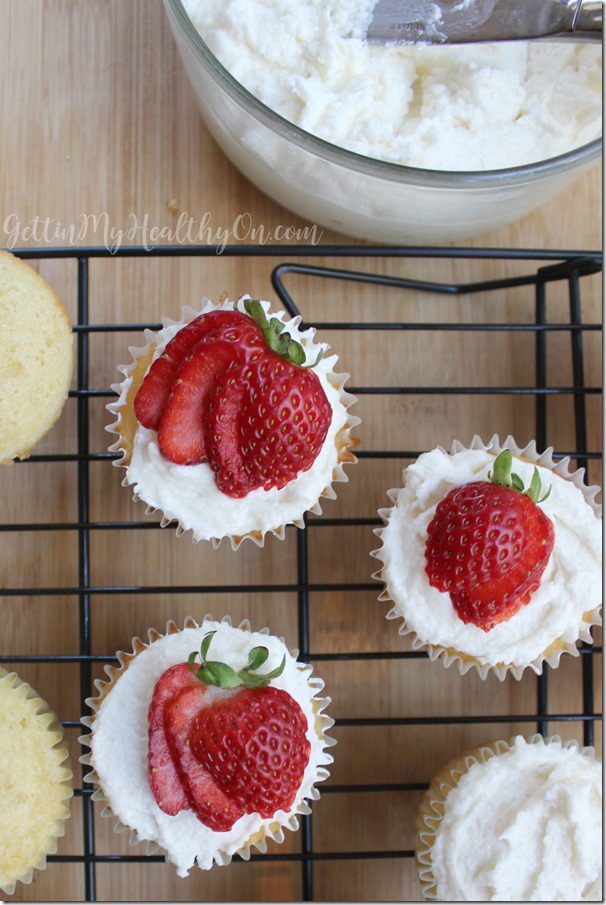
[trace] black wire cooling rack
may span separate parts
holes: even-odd
[[[587,334],[602,329],[598,323],[583,323],[581,297],[584,279],[601,271],[601,255],[597,252],[369,247],[233,246],[221,250],[223,257],[271,257],[283,261],[270,272],[273,289],[289,313],[305,315],[286,286],[292,276],[314,280],[334,279],[425,293],[490,298],[491,293],[519,285],[530,288],[532,315],[524,323],[490,323],[476,318],[464,323],[313,321],[318,330],[377,331],[521,332],[533,335],[535,379],[533,386],[461,387],[423,387],[347,386],[358,398],[366,394],[468,394],[473,399],[480,395],[521,394],[534,399],[535,439],[540,450],[549,444],[547,399],[555,394],[573,397],[575,448],[555,451],[558,456],[569,455],[580,468],[601,457],[599,451],[588,448],[588,399],[601,393],[600,387],[586,385],[584,359]],[[77,259],[78,318],[74,328],[77,338],[77,386],[71,393],[77,404],[77,452],[70,456],[33,455],[18,468],[43,468],[46,460],[77,459],[77,521],[65,523],[2,524],[0,532],[21,532],[25,543],[38,530],[68,530],[78,535],[78,585],[74,588],[35,588],[33,595],[71,594],[77,602],[79,654],[29,656],[26,651],[15,651],[0,657],[0,662],[18,669],[20,663],[44,663],[49,670],[65,662],[79,664],[81,712],[86,714],[85,699],[93,695],[93,665],[114,662],[113,655],[92,654],[92,595],[117,591],[144,594],[153,589],[97,587],[92,580],[91,534],[97,530],[111,530],[125,525],[91,521],[90,507],[91,463],[98,459],[111,459],[113,454],[91,452],[89,445],[89,405],[92,399],[113,396],[110,388],[89,386],[89,339],[92,332],[157,328],[159,324],[93,324],[89,302],[90,262],[96,258],[200,256],[215,259],[218,251],[214,246],[194,247],[121,248],[112,252],[105,248],[66,248],[24,249],[13,252],[25,259]],[[421,658],[426,654],[410,651],[340,652],[315,653],[310,644],[311,611],[308,599],[319,587],[309,579],[309,538],[318,521],[311,518],[303,531],[297,530],[297,575],[283,590],[296,593],[298,604],[298,645],[301,660],[315,663],[354,658],[368,664],[380,660]],[[536,700],[527,713],[511,716],[511,722],[527,722],[533,731],[549,734],[549,723],[571,721],[581,725],[584,744],[591,745],[600,715],[595,706],[594,659],[602,653],[601,646],[582,644],[577,662],[582,675],[582,712],[554,713],[550,708],[546,674],[536,678]],[[346,269],[353,258],[367,260],[397,259],[405,272],[407,260],[427,261],[423,272],[432,272],[432,262],[446,257],[465,261],[493,259],[509,264],[518,261],[515,273],[491,280],[450,283]],[[75,793],[82,798],[83,834],[81,855],[52,855],[49,861],[78,862],[84,873],[84,900],[97,900],[96,870],[99,864],[118,861],[163,861],[161,856],[97,854],[95,847],[92,790],[85,782]],[[344,859],[413,858],[410,850],[391,851],[321,852],[314,849],[310,816],[302,820],[299,851],[252,857],[300,861],[300,900],[314,900],[314,866],[320,861]],[[553,331],[567,334],[572,365],[572,383],[554,388],[547,383],[547,340]],[[462,717],[445,714],[433,717],[339,718],[335,728],[379,723],[397,726],[424,721],[439,726],[468,720],[491,723],[491,715]],[[427,783],[378,783],[349,785],[325,784],[322,794],[371,792],[377,794],[424,789]],[[549,322],[548,287],[555,282],[564,285],[568,298],[568,316],[565,322]],[[358,458],[414,459],[423,449],[389,449],[373,451],[361,450]],[[379,518],[320,519],[323,526],[380,525]],[[335,590],[379,592],[376,582],[333,585]],[[29,594],[28,589],[1,587],[0,599]],[[68,733],[82,729],[78,721],[62,720]],[[332,266],[315,266],[314,257],[330,261]],[[273,589],[269,586],[254,586],[255,593]],[[204,594],[203,585],[187,590]],[[501,715],[493,719],[506,723],[509,717]],[[151,527],[143,522],[128,526]]]

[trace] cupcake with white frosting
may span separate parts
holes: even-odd
[[[503,444],[496,435],[487,445],[476,436],[469,448],[456,441],[449,453],[440,447],[424,454],[404,470],[402,487],[388,492],[392,506],[379,511],[385,525],[376,531],[382,546],[372,553],[383,564],[374,577],[385,583],[380,599],[391,602],[388,618],[400,621],[400,634],[410,634],[414,648],[426,650],[432,659],[441,659],[446,666],[455,663],[463,673],[473,667],[484,678],[491,670],[502,679],[509,671],[518,679],[528,665],[539,674],[545,661],[555,667],[564,651],[578,656],[577,640],[591,641],[591,625],[601,624],[602,578],[601,506],[595,501],[599,488],[583,484],[584,471],[569,472],[569,460],[554,461],[552,448],[539,455],[534,441],[521,450],[510,436]]]
[[[580,748],[577,743],[536,735],[492,742],[469,751],[447,764],[433,780],[422,801],[417,818],[416,862],[424,896],[427,900],[452,901],[602,901],[602,770],[592,748]]]
[[[330,699],[318,696],[324,685],[308,665],[298,663],[283,641],[264,630],[254,633],[246,621],[235,629],[226,617],[220,623],[207,616],[200,625],[189,617],[182,630],[170,622],[164,635],[150,629],[148,644],[135,637],[132,653],[118,652],[119,668],[106,667],[109,682],[97,682],[98,696],[87,701],[94,714],[82,720],[91,730],[80,740],[91,749],[81,760],[92,769],[86,779],[98,786],[93,797],[106,802],[105,816],[116,818],[116,831],[131,830],[131,843],[146,842],[150,853],[159,848],[182,877],[195,865],[202,869],[228,864],[236,853],[247,860],[253,846],[265,852],[268,839],[283,842],[285,829],[297,830],[299,815],[311,812],[307,800],[320,797],[315,784],[327,778],[332,757],[327,749],[335,743],[326,732],[334,722],[323,712]]]
[[[145,346],[131,349],[132,364],[118,367],[125,379],[113,387],[119,398],[107,406],[117,419],[108,429],[119,436],[110,449],[121,454],[115,464],[127,470],[122,484],[133,486],[136,499],[146,502],[149,510],[161,513],[163,526],[176,521],[178,534],[191,530],[194,541],[209,540],[217,547],[222,538],[229,538],[234,549],[247,537],[262,546],[267,532],[283,538],[286,525],[302,527],[305,512],[321,513],[320,499],[336,497],[331,483],[347,480],[343,465],[357,461],[350,450],[357,444],[350,431],[360,420],[347,411],[356,399],[342,389],[348,375],[334,373],[337,356],[328,354],[328,344],[316,342],[314,329],[300,330],[301,317],[286,319],[284,313],[271,314],[269,303],[244,296],[236,302],[226,300],[217,305],[207,300],[200,312],[186,307],[179,322],[165,319],[160,332],[145,331]]]

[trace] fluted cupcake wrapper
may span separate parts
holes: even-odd
[[[506,739],[499,739],[468,750],[445,765],[433,779],[420,804],[416,820],[415,859],[419,879],[425,900],[438,901],[435,879],[432,868],[431,853],[436,834],[444,815],[448,796],[458,785],[461,778],[476,763],[482,764],[494,757],[502,754],[511,749],[517,736]],[[581,747],[576,740],[563,740],[557,735],[545,737],[539,734],[524,737],[528,744],[542,744],[577,749],[579,753],[591,760],[598,760],[593,747]]]
[[[104,793],[101,782],[92,762],[92,730],[99,708],[120,677],[138,655],[151,645],[164,637],[180,633],[185,628],[203,628],[206,623],[218,622],[208,613],[199,624],[192,616],[187,616],[181,629],[173,620],[168,622],[164,634],[149,628],[147,643],[136,636],[132,641],[132,652],[119,651],[116,655],[120,665],[116,667],[109,665],[104,667],[109,680],[95,680],[98,696],[85,700],[93,715],[82,717],[81,722],[91,731],[78,739],[82,745],[91,749],[80,757],[81,763],[90,769],[83,779],[97,787],[92,796],[93,800],[105,803],[100,815],[114,820],[114,831],[119,834],[129,832],[129,845],[144,844],[147,856],[161,852],[167,861],[171,860],[168,853],[159,843],[141,836],[136,829],[125,825],[116,814]],[[311,813],[311,808],[305,799],[300,799],[294,812],[281,822],[277,819],[269,824],[263,826],[235,851],[228,852],[218,847],[213,854],[213,864],[226,867],[236,854],[244,860],[249,860],[253,849],[263,853],[267,851],[268,840],[281,844],[284,840],[284,830],[296,831],[299,826],[299,816]],[[324,749],[332,747],[337,741],[327,734],[335,721],[324,712],[331,698],[318,696],[324,687],[323,679],[312,676],[312,666],[300,664],[300,668],[306,676],[309,686],[314,690],[313,701],[316,723],[316,730]],[[320,793],[314,784],[328,779],[329,772],[325,765],[333,762],[332,756],[325,749],[323,756],[324,765],[319,765],[307,798],[312,801],[320,799]],[[247,632],[251,631],[249,620],[244,620],[236,627]],[[226,616],[219,621],[223,624],[232,625],[230,617]],[[258,633],[269,635],[269,629],[263,627]],[[294,650],[289,653],[296,659],[298,651]]]
[[[285,529],[290,523],[298,528],[304,528],[304,516],[306,512],[322,515],[321,500],[326,499],[337,499],[332,484],[349,481],[344,465],[354,464],[358,461],[352,451],[359,443],[358,439],[352,436],[352,430],[360,423],[360,419],[349,412],[350,407],[357,402],[357,397],[345,391],[344,386],[350,374],[330,372],[325,377],[339,395],[340,402],[347,413],[346,422],[336,435],[337,460],[329,480],[316,501],[284,524],[276,524],[264,529],[253,528],[242,533],[208,537],[197,534],[194,528],[183,525],[178,512],[167,512],[148,502],[140,493],[133,495],[133,502],[141,501],[147,504],[146,515],[157,513],[161,515],[161,527],[176,525],[176,536],[192,531],[192,541],[210,540],[215,550],[226,536],[235,551],[246,538],[263,548],[266,534],[272,534],[281,540],[285,538]],[[118,371],[124,375],[124,381],[110,386],[119,398],[105,406],[117,419],[105,429],[118,435],[118,439],[109,447],[109,451],[120,455],[112,464],[128,469],[121,485],[127,487],[136,482],[129,478],[128,470],[136,428],[136,420],[132,411],[132,401],[137,390],[154,358],[154,352],[157,342],[157,334],[147,328],[144,332],[145,344],[139,347],[128,347],[133,360],[130,364],[118,366]],[[162,327],[183,326],[203,314],[221,307],[206,299],[200,309],[184,306],[180,320],[162,318]],[[315,329],[310,327],[296,337],[310,346],[314,344]],[[284,322],[297,330],[302,318],[298,316]],[[282,319],[281,314],[272,312],[268,302],[261,302],[266,313]],[[318,344],[324,349],[328,349],[327,344]]]
[[[519,681],[527,667],[540,676],[545,664],[555,668],[563,654],[567,653],[575,657],[580,656],[576,641],[592,642],[591,628],[602,624],[601,604],[585,612],[579,625],[577,638],[572,641],[558,638],[540,655],[527,664],[519,665],[508,663],[482,663],[473,656],[457,650],[436,644],[422,637],[406,624],[405,618],[393,604],[386,614],[387,620],[399,620],[398,632],[403,636],[409,636],[413,650],[424,650],[432,661],[441,661],[445,667],[455,666],[463,675],[473,669],[483,680],[490,674],[495,675],[502,681],[509,674]],[[442,447],[438,447],[443,453],[452,455],[467,450],[489,450],[497,454],[508,448],[513,456],[548,469],[557,475],[572,482],[582,493],[585,500],[598,518],[602,518],[602,507],[595,499],[602,489],[596,485],[587,486],[584,482],[585,469],[570,470],[570,457],[555,460],[553,446],[539,454],[534,439],[523,448],[518,446],[513,437],[508,436],[503,443],[495,433],[487,445],[478,435],[474,436],[471,444],[467,445],[458,440],[454,441],[449,451]],[[392,488],[386,493],[393,506],[377,510],[386,526],[401,488]],[[385,586],[378,599],[383,602],[395,604]],[[370,555],[384,563],[382,547],[372,551]],[[384,582],[382,567],[371,576],[378,581]],[[375,535],[381,540],[384,527],[374,529]]]
[[[56,751],[57,763],[61,793],[60,805],[55,820],[49,825],[47,837],[37,856],[24,872],[14,877],[12,881],[0,886],[0,890],[11,896],[15,891],[17,883],[31,884],[35,871],[45,869],[47,865],[47,856],[53,854],[57,851],[58,840],[65,835],[65,824],[70,814],[69,802],[73,795],[73,776],[69,761],[69,751],[63,744],[64,738],[62,728],[57,717],[50,707],[30,685],[13,672],[8,672],[0,667],[0,683],[6,684],[14,693],[20,695],[31,709],[31,716],[43,723],[52,743],[50,747]]]

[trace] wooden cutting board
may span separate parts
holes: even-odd
[[[309,888],[317,900],[412,901],[421,895],[412,860],[414,817],[423,786],[444,763],[471,745],[499,736],[536,731],[537,679],[483,681],[421,658],[401,659],[394,655],[410,646],[399,637],[371,580],[377,509],[387,503],[386,490],[398,484],[409,453],[495,431],[534,435],[535,403],[512,393],[454,397],[432,392],[401,396],[361,392],[358,407],[362,456],[334,503],[325,504],[326,525],[308,532],[309,650],[316,672],[325,679],[337,725],[332,787],[315,806],[310,839],[313,887],[303,884],[302,834],[293,834],[266,857],[178,880],[171,866],[146,858],[143,846],[131,848],[94,806],[95,894],[103,901],[300,900]],[[251,240],[245,231],[234,237],[234,222],[263,228],[266,235],[307,224],[263,196],[225,160],[199,118],[160,0],[0,0],[1,184],[3,247],[166,244],[180,219],[192,222],[194,240],[211,243],[227,233],[237,245]],[[93,676],[102,676],[103,660],[151,627],[209,612],[268,626],[295,648],[300,645],[298,536],[295,528],[260,549],[213,550],[170,531],[142,530],[143,506],[135,506],[106,454],[109,387],[140,333],[130,330],[89,332],[88,394],[73,394],[59,423],[35,452],[42,459],[0,471],[0,510],[7,525],[29,524],[27,531],[3,531],[0,549],[0,657],[39,689],[66,723],[78,784],[81,789],[77,722],[81,715],[79,654],[81,605],[77,522],[90,521],[90,648]],[[533,385],[533,338],[521,332],[410,333],[338,329],[325,332],[355,388]],[[89,261],[89,316],[91,325],[152,324],[205,296],[250,292],[278,304],[270,273],[284,256],[214,256],[206,257],[107,258]],[[291,275],[285,278],[308,322],[390,321],[523,323],[534,316],[534,297],[527,287],[456,298]],[[601,168],[598,164],[550,203],[517,223],[464,244],[474,249],[599,249],[601,245]],[[489,258],[371,259],[364,244],[324,231],[320,245],[357,244],[360,253],[345,261],[326,255],[315,263],[448,283],[494,279],[530,271],[538,264]],[[81,793],[55,861],[9,900],[83,900],[86,895]],[[582,721],[560,718],[583,713],[583,658],[569,658],[547,677],[548,731],[582,739]],[[34,262],[64,300],[74,324],[78,319],[78,270],[74,258]],[[561,450],[575,449],[573,396],[569,393],[548,402],[548,440]],[[552,334],[547,377],[551,386],[573,385],[568,339]],[[601,279],[596,275],[583,280],[582,311],[586,323],[601,320]],[[596,333],[585,341],[585,384],[601,385],[601,347]],[[595,395],[588,400],[588,449],[600,453],[602,405]],[[78,466],[78,408],[87,407],[89,456]],[[554,320],[568,319],[566,286],[557,286],[548,298]],[[596,711],[600,705],[601,659],[595,658],[593,691]],[[77,491],[85,477],[86,508]],[[174,594],[182,586],[207,589]]]

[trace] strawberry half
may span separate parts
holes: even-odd
[[[194,755],[224,792],[246,813],[258,812],[262,818],[272,817],[279,809],[288,810],[292,804],[300,787],[310,754],[310,744],[306,736],[307,721],[299,706],[286,691],[270,686],[258,688],[245,688],[221,703],[199,713],[194,722],[191,746]]]
[[[331,418],[331,409],[318,377],[311,371],[303,369],[269,351],[244,365],[226,371],[217,382],[209,407],[206,428],[208,461],[216,474],[215,479],[218,487],[229,496],[240,497],[258,487],[279,489],[311,467],[326,438]]]
[[[451,490],[438,505],[434,517],[429,525],[425,549],[426,569],[430,584],[441,592],[448,592],[459,616],[464,623],[473,623],[485,631],[510,618],[527,602],[538,586],[552,551],[555,537],[553,523],[539,507],[540,481],[536,467],[529,490],[525,491],[519,477],[511,472],[512,454],[506,449],[496,458],[491,481],[472,482]]]

